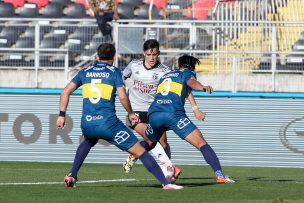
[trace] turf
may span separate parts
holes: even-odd
[[[68,163],[43,163],[21,162],[0,162],[0,203],[19,202],[27,202],[31,203],[42,202],[66,202],[83,202],[87,203],[94,202],[117,202],[122,203],[127,202],[134,203],[139,202],[150,203],[172,202],[176,203],[199,202],[229,202],[237,203],[268,202],[273,203],[286,202],[304,202],[304,195],[303,191],[304,179],[302,175],[303,169],[289,168],[265,168],[243,167],[224,167],[224,171],[237,181],[235,184],[215,184],[213,174],[211,170],[208,166],[181,166],[183,172],[177,183],[186,187],[182,190],[172,191],[163,191],[157,181],[146,171],[142,165],[137,165],[130,174],[125,174],[122,170],[121,165],[107,164],[84,164],[79,174],[79,182],[76,188],[65,188],[63,182],[63,177],[67,172],[72,164]],[[97,181],[99,180],[109,180],[105,182],[80,182],[83,181]],[[125,179],[121,182],[119,179]]]

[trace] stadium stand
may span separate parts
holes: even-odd
[[[47,0],[27,0],[28,3],[36,4],[38,8],[39,9],[40,9],[46,6],[47,4],[48,6],[49,1]]]
[[[58,39],[59,38],[53,37],[46,37],[42,39],[40,44],[40,48],[60,48],[61,44],[62,45]]]
[[[63,8],[62,4],[55,2],[50,2],[52,3],[48,3],[41,11],[42,17],[45,18],[61,18],[63,15]]]
[[[69,57],[74,57],[73,61],[78,61],[78,57],[86,58],[95,52],[96,47],[93,40],[97,39],[101,42],[109,40],[102,37],[95,26],[93,21],[89,27],[80,27],[86,23],[79,23],[76,21],[68,21],[71,19],[92,18],[89,14],[88,10],[89,8],[86,0],[43,0],[11,1],[7,0],[0,3],[0,17],[43,18],[49,18],[68,19],[59,23],[54,20],[47,25],[39,25],[40,41],[40,46],[46,47],[62,47],[73,49]],[[265,50],[272,46],[271,37],[269,29],[262,26],[249,26],[244,29],[227,30],[224,25],[216,27],[215,40],[210,29],[203,28],[197,28],[195,41],[189,47],[190,34],[187,29],[173,29],[169,28],[164,31],[158,28],[155,32],[162,46],[171,49],[208,49],[215,48],[216,51],[236,51],[245,52],[249,50]],[[194,1],[172,0],[163,1],[159,0],[154,0],[151,15],[151,19],[193,20],[205,20],[211,18],[210,14],[214,6],[215,0],[200,0]],[[278,28],[277,41],[278,51],[287,51],[291,52],[287,54],[280,54],[277,58],[279,69],[284,69],[284,64],[288,65],[293,61],[301,61],[301,53],[296,59],[294,52],[303,51],[299,39],[304,36],[304,32],[298,27],[290,27],[284,24]],[[0,47],[16,47],[18,39],[25,38],[34,38],[35,32],[35,27],[26,21],[16,21],[15,23],[14,18],[11,21],[0,24]],[[223,13],[222,18],[213,18],[213,20],[252,20],[252,16],[258,16],[260,9],[252,10],[247,6],[253,4],[249,1],[220,1],[221,8],[217,9],[217,13]],[[118,0],[118,13],[122,19],[149,19],[149,9],[151,0]],[[272,9],[273,5],[270,5],[271,9],[267,8],[266,17],[262,20],[304,20],[303,12],[294,12],[295,8],[304,8],[303,1],[289,0],[288,4],[280,3],[276,9]],[[210,58],[224,57],[220,54],[210,54],[207,59],[202,59],[202,65],[198,68],[203,72],[212,72],[215,66],[220,69],[232,64],[232,54],[228,54],[228,59],[224,63],[222,59],[215,63]],[[251,69],[270,70],[271,60],[269,55],[265,54],[258,54],[242,63]],[[70,39],[75,41],[79,40],[79,44],[68,43]],[[240,12],[239,17],[234,16],[236,10]],[[216,41],[216,45],[212,48],[212,39]],[[244,54],[239,57],[248,57]],[[146,31],[142,34],[148,36]],[[74,50],[79,48],[83,48],[83,50]],[[278,59],[283,57],[285,60]],[[284,35],[281,33],[289,33]],[[49,44],[53,41],[53,45]],[[21,26],[18,24],[25,24]]]
[[[21,7],[24,5],[25,1],[23,0],[4,0],[5,3],[9,3],[14,4],[12,5],[16,8]]]
[[[35,47],[34,38],[30,37],[21,37],[23,38],[19,38],[16,42],[15,48],[33,48]]]
[[[138,7],[144,4],[145,3],[141,0],[119,0],[119,4],[127,4],[133,7],[134,8]]]
[[[78,39],[85,43],[86,44],[88,44],[91,40],[93,36],[93,35],[97,33],[97,32],[96,28],[94,31],[94,29],[90,29],[87,27],[79,27],[74,31],[73,32],[69,37],[69,38],[74,39]]]
[[[15,9],[13,4],[9,3],[4,3],[0,2],[0,17],[14,17],[15,15]]]
[[[117,8],[117,12],[118,14],[121,19],[133,19],[134,17],[134,7],[132,5],[125,3],[120,3]]]
[[[83,5],[87,11],[89,9],[89,5],[87,0],[74,0],[75,3]]]
[[[68,4],[66,8],[65,8],[63,12],[64,12],[67,18],[82,18],[87,17],[86,11],[84,6],[82,4],[72,3],[70,4]]]
[[[0,47],[3,48],[7,48],[12,47],[10,46],[14,43],[13,42],[10,38],[4,36],[0,36]]]
[[[53,0],[50,2],[54,2],[59,3],[63,6],[66,6],[72,3],[74,3],[70,0]]]
[[[23,33],[25,31],[26,27],[22,26],[18,26],[18,29],[17,26],[5,26],[1,31],[0,35],[1,37],[5,37],[9,40],[13,42],[16,42],[19,37],[19,35]]]
[[[38,8],[36,4],[25,4],[20,8],[19,17],[24,18],[34,18],[39,16],[39,12]]]
[[[135,15],[135,19],[148,19],[150,18],[149,13],[149,5],[147,4],[142,4],[144,5],[140,5],[138,9],[137,9],[134,11],[138,14]],[[155,5],[152,6],[151,19],[160,19],[160,17],[158,13],[158,11]]]
[[[157,8],[159,11],[166,8],[167,4],[167,0],[154,0],[153,3]],[[150,0],[146,0],[146,4],[149,4],[153,1]]]

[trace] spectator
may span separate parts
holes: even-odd
[[[117,11],[117,5],[115,4],[115,0],[88,0],[89,6],[92,11],[94,14],[97,23],[99,28],[103,35],[107,40],[111,41],[113,40],[112,35],[112,28],[107,22],[114,20],[118,20],[119,18]]]

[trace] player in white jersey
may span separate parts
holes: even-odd
[[[132,60],[123,71],[123,75],[126,80],[126,84],[128,88],[131,105],[134,111],[139,117],[140,123],[133,125],[129,122],[129,126],[142,136],[144,135],[147,126],[148,120],[147,113],[151,103],[154,101],[157,86],[160,79],[163,75],[171,71],[168,67],[158,61],[159,51],[159,43],[155,40],[147,40],[143,46],[144,58],[142,59]],[[177,179],[181,172],[179,168],[172,164],[171,159],[170,161],[171,156],[170,147],[167,142],[167,138],[166,133],[164,133],[154,149],[151,151],[154,156],[159,159],[160,162],[164,162],[169,165],[173,165],[174,169],[174,175],[172,179],[174,181]],[[133,166],[137,159],[131,154],[130,154],[125,162],[124,161],[123,168],[126,173],[130,172]],[[196,105],[194,98],[191,93],[188,99],[192,105]],[[201,115],[196,115],[197,117],[201,117]]]

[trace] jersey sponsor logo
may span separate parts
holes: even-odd
[[[180,130],[181,129],[188,125],[190,122],[191,121],[187,118],[182,118],[178,121],[177,126]]]
[[[106,72],[87,72],[86,75],[86,77],[95,77],[93,78],[100,77],[109,78],[110,74]]]
[[[155,101],[158,103],[156,104],[172,104],[173,103],[172,100],[168,99],[159,99]]]
[[[101,115],[93,115],[95,116],[90,115],[86,115],[86,120],[89,122],[93,120],[93,121],[98,120],[104,119],[103,118],[103,116]]]
[[[126,131],[121,131],[119,132],[115,135],[114,140],[117,144],[120,144],[128,139],[130,136]]]
[[[150,94],[154,88],[154,85],[152,84],[145,84],[141,81],[135,80],[133,82],[133,89],[139,90],[138,91],[139,93]]]
[[[97,68],[99,67],[94,67],[93,70],[100,71],[104,70],[105,68],[106,67]]]

